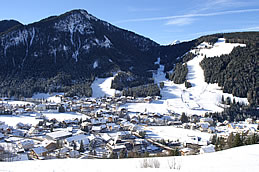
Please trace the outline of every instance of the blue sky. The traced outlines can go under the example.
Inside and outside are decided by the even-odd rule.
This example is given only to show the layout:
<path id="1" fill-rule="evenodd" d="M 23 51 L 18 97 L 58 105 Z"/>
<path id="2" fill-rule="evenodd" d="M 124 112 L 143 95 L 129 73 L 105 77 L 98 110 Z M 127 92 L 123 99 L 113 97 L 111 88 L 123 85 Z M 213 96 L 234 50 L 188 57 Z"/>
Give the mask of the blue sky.
<path id="1" fill-rule="evenodd" d="M 147 37 L 161 44 L 167 44 L 172 42 L 175 40 L 187 40 L 194 39 L 202 35 L 222 32 L 243 31 L 259 31 L 259 0 L 158 0 L 74 0 L 9 0 L 7 1 L 2 1 L 0 8 L 0 20 L 7 19 L 15 19 L 25 24 L 31 23 L 53 15 L 59 15 L 73 9 L 84 9 L 93 15 L 101 19 L 120 27 L 137 33 Z"/>

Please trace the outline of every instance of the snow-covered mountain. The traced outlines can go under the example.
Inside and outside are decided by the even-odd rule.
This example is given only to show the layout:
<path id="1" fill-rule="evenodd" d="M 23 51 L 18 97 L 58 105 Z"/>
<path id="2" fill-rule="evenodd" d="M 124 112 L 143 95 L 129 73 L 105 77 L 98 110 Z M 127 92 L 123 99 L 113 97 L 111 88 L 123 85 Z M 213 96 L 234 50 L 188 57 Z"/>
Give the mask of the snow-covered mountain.
<path id="1" fill-rule="evenodd" d="M 2 62 L 0 66 L 0 73 L 22 73 L 27 76 L 32 73 L 42 76 L 54 75 L 58 72 L 67 72 L 72 73 L 76 76 L 81 75 L 90 75 L 89 72 L 98 75 L 104 72 L 109 72 L 116 69 L 127 70 L 132 66 L 137 70 L 144 71 L 153 66 L 153 62 L 156 58 L 151 54 L 152 49 L 158 46 L 158 44 L 149 39 L 129 31 L 124 30 L 96 18 L 84 10 L 74 10 L 64 14 L 47 18 L 35 23 L 24 26 L 21 25 L 10 30 L 0 36 L 0 57 Z"/>

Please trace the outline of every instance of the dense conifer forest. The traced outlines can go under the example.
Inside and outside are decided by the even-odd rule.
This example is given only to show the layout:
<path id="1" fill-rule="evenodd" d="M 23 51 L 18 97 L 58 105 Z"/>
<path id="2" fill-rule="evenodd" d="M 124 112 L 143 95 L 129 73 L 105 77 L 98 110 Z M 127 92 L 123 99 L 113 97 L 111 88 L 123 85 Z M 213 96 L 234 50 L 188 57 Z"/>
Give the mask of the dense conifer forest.
<path id="1" fill-rule="evenodd" d="M 258 82 L 259 74 L 259 38 L 259 33 L 255 32 L 256 33 L 250 32 L 252 33 L 232 33 L 222 35 L 226 38 L 226 42 L 230 42 L 241 43 L 246 44 L 246 47 L 237 47 L 228 55 L 223 55 L 219 57 L 205 58 L 200 64 L 204 71 L 205 81 L 209 83 L 217 83 L 223 88 L 223 92 L 230 93 L 236 96 L 241 97 L 247 97 L 251 105 L 258 105 L 258 101 L 259 93 L 258 94 L 259 86 L 259 80 Z"/>

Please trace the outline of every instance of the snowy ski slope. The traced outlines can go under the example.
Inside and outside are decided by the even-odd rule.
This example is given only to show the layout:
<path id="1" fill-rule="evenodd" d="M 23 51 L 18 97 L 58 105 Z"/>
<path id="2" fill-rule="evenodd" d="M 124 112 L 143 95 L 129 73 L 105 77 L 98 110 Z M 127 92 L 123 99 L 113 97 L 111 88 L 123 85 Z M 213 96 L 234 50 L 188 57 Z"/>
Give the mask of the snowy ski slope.
<path id="1" fill-rule="evenodd" d="M 228 54 L 232 51 L 234 47 L 239 46 L 245 46 L 244 44 L 226 43 L 224 38 L 221 38 L 212 46 L 207 43 L 202 43 L 195 49 L 190 51 L 196 55 L 193 59 L 187 62 L 188 72 L 187 79 L 192 85 L 190 89 L 185 88 L 184 84 L 175 84 L 165 78 L 164 67 L 165 66 L 161 65 L 157 72 L 153 76 L 156 83 L 164 82 L 165 87 L 161 90 L 162 100 L 158 101 L 154 101 L 149 104 L 126 104 L 130 111 L 143 112 L 146 110 L 150 112 L 165 113 L 169 111 L 180 113 L 184 112 L 190 115 L 193 114 L 201 115 L 207 112 L 219 112 L 223 111 L 223 106 L 220 102 L 223 94 L 226 99 L 226 97 L 235 98 L 236 101 L 242 102 L 247 104 L 248 102 L 246 98 L 241 98 L 235 97 L 230 94 L 224 93 L 218 85 L 219 84 L 209 84 L 205 82 L 204 75 L 203 71 L 199 64 L 205 57 L 210 57 L 219 56 L 224 54 Z M 160 64 L 160 59 L 158 59 L 157 64 Z"/>

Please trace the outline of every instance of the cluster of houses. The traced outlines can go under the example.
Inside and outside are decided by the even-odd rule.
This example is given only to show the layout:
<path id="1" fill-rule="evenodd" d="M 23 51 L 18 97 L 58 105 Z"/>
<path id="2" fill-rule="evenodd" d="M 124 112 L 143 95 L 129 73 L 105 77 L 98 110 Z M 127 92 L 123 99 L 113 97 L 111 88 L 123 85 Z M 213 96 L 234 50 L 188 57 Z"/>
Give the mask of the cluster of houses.
<path id="1" fill-rule="evenodd" d="M 35 114 L 35 118 L 39 120 L 36 125 L 17 123 L 16 126 L 10 126 L 4 122 L 1 122 L 1 116 L 0 117 L 0 161 L 10 161 L 40 159 L 71 158 L 122 158 L 139 155 L 140 156 L 148 154 L 153 156 L 165 154 L 176 149 L 183 155 L 206 153 L 215 151 L 209 140 L 203 141 L 198 137 L 189 136 L 191 137 L 184 142 L 177 141 L 165 143 L 145 137 L 145 131 L 142 126 L 165 126 L 172 125 L 192 130 L 200 130 L 201 132 L 218 133 L 229 133 L 229 131 L 238 131 L 257 132 L 257 126 L 259 121 L 253 121 L 249 119 L 243 123 L 236 124 L 227 122 L 221 123 L 217 123 L 210 118 L 200 117 L 196 115 L 190 116 L 190 123 L 181 123 L 181 115 L 173 113 L 163 114 L 146 112 L 142 113 L 131 112 L 124 108 L 119 108 L 126 103 L 148 103 L 155 99 L 159 99 L 159 97 L 150 97 L 135 99 L 132 97 L 108 97 L 95 99 L 93 98 L 65 97 L 60 95 L 55 97 L 56 102 L 40 99 L 28 99 L 27 102 L 34 102 L 20 105 L 16 104 L 8 104 L 6 100 L 2 100 L 0 107 L 0 115 L 13 115 Z M 73 113 L 81 113 L 85 118 L 79 118 L 59 121 L 54 118 L 46 118 L 42 112 L 62 113 L 66 112 Z"/>

